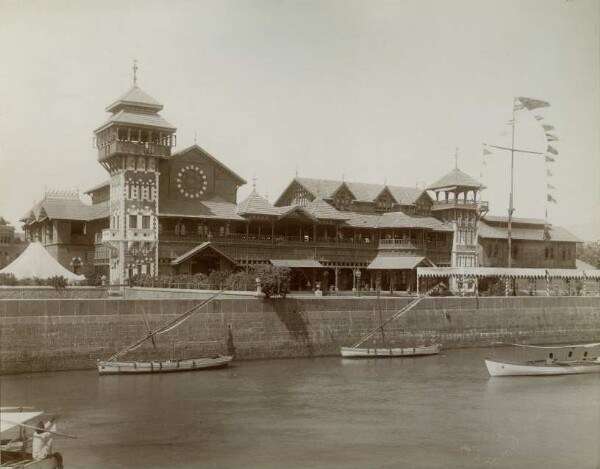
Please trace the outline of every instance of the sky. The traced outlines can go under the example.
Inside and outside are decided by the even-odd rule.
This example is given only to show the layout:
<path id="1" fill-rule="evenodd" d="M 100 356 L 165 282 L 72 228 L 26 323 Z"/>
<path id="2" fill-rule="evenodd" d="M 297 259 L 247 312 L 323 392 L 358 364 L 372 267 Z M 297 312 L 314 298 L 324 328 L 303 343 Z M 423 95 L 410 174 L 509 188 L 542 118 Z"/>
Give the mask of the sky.
<path id="1" fill-rule="evenodd" d="M 132 85 L 132 60 L 138 60 L 138 86 L 165 105 L 161 115 L 178 128 L 178 150 L 196 143 L 248 181 L 238 192 L 238 201 L 249 195 L 255 177 L 257 190 L 273 203 L 295 176 L 425 187 L 454 168 L 456 151 L 459 168 L 485 184 L 484 199 L 489 201 L 491 214 L 506 216 L 510 183 L 510 152 L 497 150 L 482 167 L 482 143 L 511 144 L 506 125 L 511 116 L 514 97 L 523 96 L 549 101 L 542 123 L 553 125 L 559 141 L 552 143 L 559 152 L 547 181 L 547 165 L 542 156 L 515 154 L 515 217 L 544 218 L 546 209 L 551 223 L 567 227 L 584 240 L 600 240 L 600 2 L 593 0 L 460 0 L 278 1 L 272 0 L 176 1 L 34 1 L 0 0 L 0 214 L 20 228 L 19 218 L 49 189 L 85 190 L 107 179 L 93 147 L 93 131 L 109 117 L 104 109 Z M 548 144 L 539 124 L 528 111 L 518 113 L 515 129 L 515 147 L 543 152 Z M 547 204 L 547 182 L 554 186 L 555 204 Z"/>

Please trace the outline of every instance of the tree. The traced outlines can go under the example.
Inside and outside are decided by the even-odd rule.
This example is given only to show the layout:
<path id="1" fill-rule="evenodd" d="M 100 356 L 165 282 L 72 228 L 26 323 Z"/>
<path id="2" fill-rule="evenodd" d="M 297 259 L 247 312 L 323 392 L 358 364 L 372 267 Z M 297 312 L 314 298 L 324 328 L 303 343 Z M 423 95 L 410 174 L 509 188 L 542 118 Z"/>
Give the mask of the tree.
<path id="1" fill-rule="evenodd" d="M 594 266 L 596 269 L 600 268 L 600 243 L 596 242 L 587 242 L 577 246 L 577 258 L 589 264 Z"/>
<path id="2" fill-rule="evenodd" d="M 261 266 L 256 266 L 252 271 L 256 278 L 260 279 L 261 289 L 267 299 L 275 295 L 280 295 L 285 298 L 286 294 L 289 293 L 289 289 L 291 276 L 291 272 L 289 268 L 269 265 L 265 265 Z"/>

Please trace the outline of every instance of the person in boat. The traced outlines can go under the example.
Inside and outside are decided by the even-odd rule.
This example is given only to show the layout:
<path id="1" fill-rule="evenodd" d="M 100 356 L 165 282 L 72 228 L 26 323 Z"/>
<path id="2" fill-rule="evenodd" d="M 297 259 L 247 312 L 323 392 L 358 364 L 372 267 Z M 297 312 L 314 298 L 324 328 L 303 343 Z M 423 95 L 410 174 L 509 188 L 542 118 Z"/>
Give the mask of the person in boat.
<path id="1" fill-rule="evenodd" d="M 56 432 L 56 423 L 54 423 L 55 417 L 45 423 L 42 421 L 39 422 L 35 431 L 34 432 L 32 440 L 32 457 L 37 461 L 52 457 L 52 432 Z"/>
<path id="2" fill-rule="evenodd" d="M 548 358 L 546 360 L 547 364 L 551 364 L 556 363 L 556 359 L 554 358 L 553 353 L 550 353 Z"/>

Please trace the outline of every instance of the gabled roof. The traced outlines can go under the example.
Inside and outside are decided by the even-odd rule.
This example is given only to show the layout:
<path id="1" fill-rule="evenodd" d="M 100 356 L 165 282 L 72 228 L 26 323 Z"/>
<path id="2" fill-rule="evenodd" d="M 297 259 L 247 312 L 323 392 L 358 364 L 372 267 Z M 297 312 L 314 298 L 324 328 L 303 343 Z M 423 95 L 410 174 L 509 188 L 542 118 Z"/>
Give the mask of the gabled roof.
<path id="1" fill-rule="evenodd" d="M 347 226 L 357 228 L 377 228 L 380 220 L 381 216 L 380 214 L 360 213 L 348 211 L 344 213 L 347 218 L 344 226 Z"/>
<path id="2" fill-rule="evenodd" d="M 199 152 L 225 171 L 231 175 L 236 179 L 239 184 L 237 185 L 243 185 L 248 182 L 240 176 L 222 163 L 217 159 L 205 150 L 196 144 L 195 144 L 172 155 L 171 160 L 178 158 L 192 151 L 196 151 Z"/>
<path id="3" fill-rule="evenodd" d="M 457 187 L 460 188 L 476 189 L 483 188 L 481 183 L 457 168 L 455 168 L 447 174 L 428 187 L 427 190 L 432 190 Z"/>
<path id="4" fill-rule="evenodd" d="M 109 216 L 109 211 L 108 202 L 92 205 L 85 204 L 78 198 L 57 198 L 47 197 L 35 205 L 19 220 L 23 222 L 32 221 L 40 221 L 46 218 L 52 220 L 56 219 L 65 220 L 87 221 L 104 218 Z"/>
<path id="5" fill-rule="evenodd" d="M 130 89 L 114 102 L 106 108 L 106 111 L 111 112 L 123 106 L 132 106 L 151 109 L 157 111 L 163 110 L 163 105 L 151 96 L 142 90 L 135 84 Z"/>
<path id="6" fill-rule="evenodd" d="M 215 252 L 220 256 L 226 259 L 232 263 L 232 264 L 237 265 L 236 261 L 220 249 L 214 245 L 210 242 L 204 242 L 181 255 L 172 261 L 171 260 L 171 265 L 177 265 L 191 258 L 195 255 L 205 250 L 209 249 Z"/>
<path id="7" fill-rule="evenodd" d="M 295 177 L 282 193 L 283 196 L 293 184 L 297 183 L 303 187 L 315 197 L 319 197 L 325 199 L 331 199 L 342 187 L 346 187 L 352 194 L 358 202 L 374 203 L 384 190 L 387 188 L 392 196 L 399 205 L 410 205 L 414 204 L 424 191 L 418 188 L 369 183 L 350 182 L 335 180 Z M 281 197 L 275 203 L 277 206 Z"/>
<path id="8" fill-rule="evenodd" d="M 254 189 L 251 194 L 238 205 L 237 213 L 241 215 L 258 215 L 279 216 L 279 211 L 274 208 L 271 204 Z"/>
<path id="9" fill-rule="evenodd" d="M 317 198 L 302 208 L 302 210 L 311 217 L 316 219 L 333 220 L 344 220 L 348 218 L 341 212 L 337 210 L 326 202 L 321 198 Z"/>

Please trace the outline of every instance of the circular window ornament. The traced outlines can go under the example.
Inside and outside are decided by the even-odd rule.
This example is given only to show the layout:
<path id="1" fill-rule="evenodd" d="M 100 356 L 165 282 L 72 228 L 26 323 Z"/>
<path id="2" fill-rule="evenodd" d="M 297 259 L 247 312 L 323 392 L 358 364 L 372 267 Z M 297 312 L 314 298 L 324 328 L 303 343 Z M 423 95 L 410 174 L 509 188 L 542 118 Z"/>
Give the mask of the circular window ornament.
<path id="1" fill-rule="evenodd" d="M 205 173 L 199 166 L 193 165 L 186 165 L 179 170 L 176 176 L 177 187 L 184 196 L 191 199 L 198 198 L 205 193 L 208 185 L 208 179 Z"/>

